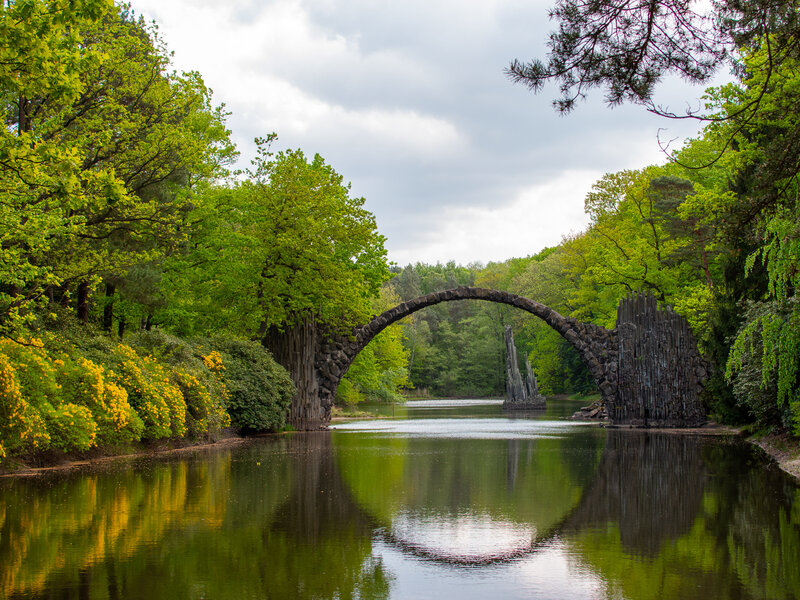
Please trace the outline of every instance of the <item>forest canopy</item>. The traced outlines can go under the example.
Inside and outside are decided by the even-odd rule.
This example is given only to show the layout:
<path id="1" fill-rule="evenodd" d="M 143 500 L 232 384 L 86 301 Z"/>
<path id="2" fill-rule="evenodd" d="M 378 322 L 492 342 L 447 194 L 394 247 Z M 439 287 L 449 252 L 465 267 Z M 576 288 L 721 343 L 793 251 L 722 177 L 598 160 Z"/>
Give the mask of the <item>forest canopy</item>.
<path id="1" fill-rule="evenodd" d="M 800 313 L 796 296 L 800 275 L 800 187 L 800 141 L 798 70 L 800 55 L 800 18 L 797 3 L 790 0 L 722 0 L 710 4 L 680 0 L 614 0 L 607 2 L 560 0 L 550 12 L 558 27 L 549 37 L 547 58 L 524 62 L 513 60 L 507 72 L 512 79 L 540 93 L 550 81 L 558 83 L 561 97 L 553 102 L 558 110 L 569 113 L 592 88 L 602 89 L 610 106 L 629 101 L 668 118 L 695 118 L 705 125 L 698 137 L 670 155 L 668 165 L 626 178 L 624 197 L 619 196 L 620 182 L 612 176 L 586 200 L 593 223 L 580 241 L 590 253 L 606 247 L 595 262 L 580 252 L 598 292 L 609 285 L 654 290 L 688 316 L 718 370 L 709 390 L 708 404 L 723 419 L 755 418 L 762 426 L 790 426 L 800 434 Z M 680 115 L 655 103 L 656 86 L 669 74 L 704 83 L 724 65 L 731 69 L 735 82 L 706 90 L 700 109 Z M 638 220 L 639 231 L 628 229 Z"/>

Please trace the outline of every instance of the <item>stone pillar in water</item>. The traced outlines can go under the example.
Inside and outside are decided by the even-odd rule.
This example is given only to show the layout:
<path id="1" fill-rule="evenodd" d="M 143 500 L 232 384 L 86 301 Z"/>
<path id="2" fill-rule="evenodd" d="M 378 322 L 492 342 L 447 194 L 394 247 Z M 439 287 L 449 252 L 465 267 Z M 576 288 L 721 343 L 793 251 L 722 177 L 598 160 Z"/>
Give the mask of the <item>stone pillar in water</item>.
<path id="1" fill-rule="evenodd" d="M 504 409 L 528 410 L 545 408 L 546 402 L 545 397 L 539 394 L 534 372 L 526 356 L 526 377 L 524 381 L 520 372 L 516 347 L 511 326 L 506 326 L 504 335 L 506 346 L 506 398 L 503 404 Z"/>

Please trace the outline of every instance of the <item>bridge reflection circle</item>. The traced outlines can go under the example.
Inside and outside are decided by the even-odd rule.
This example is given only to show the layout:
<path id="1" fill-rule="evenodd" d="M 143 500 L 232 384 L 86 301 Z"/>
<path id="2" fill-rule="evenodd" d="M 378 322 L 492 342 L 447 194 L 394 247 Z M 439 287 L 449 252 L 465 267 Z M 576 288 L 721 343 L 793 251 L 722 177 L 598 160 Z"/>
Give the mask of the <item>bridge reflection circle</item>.
<path id="1" fill-rule="evenodd" d="M 562 421 L 532 421 L 485 418 L 439 418 L 431 419 L 397 419 L 355 422 L 336 426 L 334 446 L 337 466 L 345 488 L 366 521 L 372 524 L 375 539 L 415 558 L 454 565 L 481 566 L 508 563 L 554 546 L 564 525 L 570 522 L 599 461 L 602 438 L 595 427 Z M 583 434 L 565 435 L 568 429 L 583 429 Z M 578 457 L 587 464 L 581 468 L 571 463 Z"/>
<path id="2" fill-rule="evenodd" d="M 415 557 L 441 563 L 469 566 L 484 566 L 506 563 L 523 558 L 550 544 L 556 536 L 550 535 L 543 539 L 539 537 L 534 525 L 499 519 L 487 514 L 464 513 L 457 515 L 427 514 L 404 512 L 396 515 L 391 527 L 377 529 L 376 533 L 385 543 Z"/>

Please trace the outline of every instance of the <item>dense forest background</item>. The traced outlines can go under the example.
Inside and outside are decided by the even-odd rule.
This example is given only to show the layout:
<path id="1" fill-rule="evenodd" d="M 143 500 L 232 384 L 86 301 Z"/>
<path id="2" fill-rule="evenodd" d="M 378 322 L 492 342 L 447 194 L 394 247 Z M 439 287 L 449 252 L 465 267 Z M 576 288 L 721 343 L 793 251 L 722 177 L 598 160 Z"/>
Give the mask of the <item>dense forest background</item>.
<path id="1" fill-rule="evenodd" d="M 551 37 L 549 62 L 511 63 L 510 74 L 536 91 L 549 79 L 559 80 L 565 96 L 555 104 L 567 112 L 588 87 L 605 87 L 611 104 L 629 100 L 673 118 L 650 101 L 653 87 L 663 74 L 674 73 L 703 82 L 718 61 L 733 65 L 736 82 L 706 90 L 701 111 L 685 116 L 703 121 L 701 133 L 668 156 L 665 164 L 604 175 L 585 198 L 589 228 L 531 256 L 485 265 L 390 265 L 374 218 L 331 165 L 298 149 L 274 152 L 275 133 L 256 140 L 259 153 L 247 171 L 231 171 L 236 157 L 223 107 L 215 105 L 199 73 L 176 73 L 155 27 L 107 0 L 6 0 L 0 10 L 0 99 L 5 125 L 0 134 L 0 457 L 119 447 L 140 440 L 213 438 L 229 426 L 242 430 L 283 429 L 293 383 L 260 342 L 269 334 L 311 320 L 342 331 L 406 299 L 465 284 L 505 290 L 540 301 L 565 315 L 613 328 L 618 300 L 632 290 L 648 291 L 687 317 L 714 371 L 704 399 L 713 418 L 800 433 L 800 307 L 796 295 L 800 257 L 800 39 L 796 2 L 719 3 L 714 23 L 670 21 L 683 4 L 665 0 L 640 6 L 621 41 L 608 32 L 624 25 L 613 1 L 600 7 L 563 0 L 554 14 L 562 28 Z M 399 400 L 404 393 L 443 396 L 497 396 L 504 390 L 502 327 L 512 324 L 520 350 L 529 356 L 545 394 L 592 393 L 594 384 L 573 350 L 541 321 L 494 304 L 459 302 L 433 306 L 386 330 L 359 355 L 339 389 L 337 404 Z M 658 37 L 639 35 L 646 20 L 660 24 Z M 559 68 L 568 56 L 577 57 L 573 70 Z M 604 51 L 615 60 L 595 61 Z"/>

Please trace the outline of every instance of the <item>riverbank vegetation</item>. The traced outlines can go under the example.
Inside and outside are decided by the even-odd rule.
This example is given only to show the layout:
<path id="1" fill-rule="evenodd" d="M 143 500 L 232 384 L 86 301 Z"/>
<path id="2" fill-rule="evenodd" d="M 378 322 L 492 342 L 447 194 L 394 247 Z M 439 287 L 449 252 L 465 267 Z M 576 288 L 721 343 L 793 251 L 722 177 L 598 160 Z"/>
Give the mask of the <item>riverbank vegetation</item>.
<path id="1" fill-rule="evenodd" d="M 737 43 L 723 55 L 735 68 L 735 81 L 705 91 L 700 135 L 670 153 L 666 164 L 604 175 L 585 198 L 589 228 L 535 254 L 498 263 L 390 266 L 375 220 L 331 165 L 298 149 L 275 151 L 276 135 L 256 139 L 257 155 L 248 171 L 231 171 L 236 155 L 223 106 L 216 106 L 199 73 L 176 73 L 155 26 L 107 0 L 5 2 L 0 13 L 0 96 L 6 125 L 0 134 L 0 458 L 118 447 L 140 440 L 213 439 L 227 428 L 262 431 L 283 429 L 293 383 L 260 342 L 309 321 L 341 332 L 398 303 L 434 291 L 467 285 L 505 290 L 537 300 L 568 316 L 613 328 L 619 299 L 631 291 L 648 291 L 687 317 L 713 370 L 704 401 L 719 421 L 800 433 L 800 307 L 796 294 L 800 270 L 800 186 L 797 179 L 800 120 L 799 40 L 796 6 L 779 3 L 757 31 L 735 29 L 752 23 L 730 8 L 724 33 Z M 436 396 L 498 396 L 504 391 L 503 326 L 513 324 L 518 345 L 529 354 L 544 394 L 592 393 L 594 382 L 574 351 L 547 324 L 501 305 L 453 301 L 431 307 L 386 330 L 359 355 L 340 386 L 336 402 L 352 406 L 363 400 L 398 400 L 404 390 Z M 613 73 L 597 73 L 591 85 L 609 84 L 614 102 L 632 98 L 650 107 L 652 85 L 640 88 Z M 542 63 L 528 71 L 517 63 L 516 76 L 542 82 L 558 76 Z M 554 60 L 577 45 L 553 45 Z"/>
<path id="2" fill-rule="evenodd" d="M 389 277 L 384 241 L 362 199 L 352 197 L 343 178 L 320 156 L 307 157 L 301 150 L 272 151 L 275 134 L 256 140 L 258 152 L 249 171 L 230 171 L 237 152 L 230 138 L 224 107 L 216 106 L 199 73 L 175 73 L 156 27 L 109 0 L 4 2 L 0 11 L 0 92 L 5 124 L 0 135 L 0 459 L 102 449 L 114 450 L 138 441 L 214 439 L 230 426 L 238 431 L 273 431 L 283 429 L 294 383 L 260 342 L 268 331 L 286 329 L 312 315 L 316 322 L 340 328 L 365 319 L 381 299 L 379 288 Z M 392 390 L 403 381 L 401 347 L 397 330 L 390 330 L 359 360 L 348 393 L 356 400 L 363 389 Z"/>

